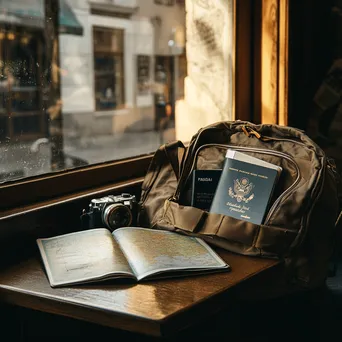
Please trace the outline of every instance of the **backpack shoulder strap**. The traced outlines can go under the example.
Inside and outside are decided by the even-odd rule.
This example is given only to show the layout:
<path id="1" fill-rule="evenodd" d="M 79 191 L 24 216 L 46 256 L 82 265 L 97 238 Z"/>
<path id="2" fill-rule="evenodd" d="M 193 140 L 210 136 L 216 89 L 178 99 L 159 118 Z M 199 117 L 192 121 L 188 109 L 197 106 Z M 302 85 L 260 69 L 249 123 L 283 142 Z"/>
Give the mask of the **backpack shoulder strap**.
<path id="1" fill-rule="evenodd" d="M 177 179 L 179 179 L 180 172 L 182 168 L 183 156 L 184 158 L 185 153 L 185 149 L 184 144 L 180 141 L 178 140 L 165 145 L 163 145 L 166 154 L 168 159 L 169 160 L 176 175 Z"/>
<path id="2" fill-rule="evenodd" d="M 151 185 L 158 174 L 162 166 L 166 163 L 170 163 L 178 180 L 179 177 L 185 152 L 185 147 L 181 141 L 175 141 L 170 143 L 161 145 L 155 153 L 151 161 L 143 182 L 142 190 L 148 189 Z"/>

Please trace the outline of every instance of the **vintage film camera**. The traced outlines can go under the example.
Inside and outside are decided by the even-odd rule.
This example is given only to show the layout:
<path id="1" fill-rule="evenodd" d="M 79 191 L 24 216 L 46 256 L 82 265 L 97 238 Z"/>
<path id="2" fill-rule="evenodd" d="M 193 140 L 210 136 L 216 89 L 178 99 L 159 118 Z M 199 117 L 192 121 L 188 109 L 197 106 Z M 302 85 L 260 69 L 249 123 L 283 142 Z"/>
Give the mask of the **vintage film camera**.
<path id="1" fill-rule="evenodd" d="M 120 227 L 132 226 L 136 224 L 138 205 L 135 196 L 127 193 L 116 196 L 111 195 L 104 197 L 90 200 L 89 209 L 88 213 L 84 208 L 81 217 L 82 227 L 86 229 L 105 227 L 112 231 Z"/>

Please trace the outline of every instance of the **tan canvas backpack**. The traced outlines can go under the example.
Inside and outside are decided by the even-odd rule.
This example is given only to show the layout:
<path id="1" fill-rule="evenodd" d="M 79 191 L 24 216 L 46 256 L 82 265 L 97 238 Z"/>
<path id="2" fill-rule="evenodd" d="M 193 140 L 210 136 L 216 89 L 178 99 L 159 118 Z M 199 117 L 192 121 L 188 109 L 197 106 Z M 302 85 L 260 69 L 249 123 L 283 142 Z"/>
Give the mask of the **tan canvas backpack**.
<path id="1" fill-rule="evenodd" d="M 338 175 L 334 164 L 314 142 L 301 131 L 293 128 L 274 125 L 255 125 L 248 122 L 238 121 L 234 122 L 220 122 L 203 128 L 193 136 L 189 145 L 185 148 L 181 141 L 177 141 L 160 147 L 155 154 L 143 183 L 140 204 L 139 225 L 147 227 L 153 227 L 201 237 L 209 243 L 233 252 L 249 256 L 277 258 L 283 262 L 283 277 L 278 278 L 279 286 L 274 281 L 269 287 L 280 287 L 272 292 L 276 295 L 304 288 L 314 288 L 322 285 L 326 279 L 337 236 L 337 222 L 339 211 L 339 204 L 337 190 Z M 194 169 L 218 169 L 222 167 L 226 152 L 229 147 L 280 166 L 283 170 L 274 194 L 264 223 L 259 225 L 222 215 L 207 212 L 190 206 L 191 182 L 191 174 Z"/>

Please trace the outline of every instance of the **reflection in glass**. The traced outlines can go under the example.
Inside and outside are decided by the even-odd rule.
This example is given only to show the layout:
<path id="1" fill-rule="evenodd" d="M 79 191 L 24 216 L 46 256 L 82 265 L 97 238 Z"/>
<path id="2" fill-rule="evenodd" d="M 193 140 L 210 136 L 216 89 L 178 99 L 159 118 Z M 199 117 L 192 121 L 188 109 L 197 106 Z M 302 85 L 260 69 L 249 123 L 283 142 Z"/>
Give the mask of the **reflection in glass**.
<path id="1" fill-rule="evenodd" d="M 185 2 L 173 1 L 169 3 L 137 0 L 115 2 L 79 0 L 0 0 L 0 182 L 81 166 L 121 159 L 154 152 L 161 144 L 175 139 L 175 103 L 183 97 L 186 72 L 185 31 Z"/>
<path id="2" fill-rule="evenodd" d="M 22 134 L 20 132 L 38 134 L 43 130 L 42 123 L 42 107 L 41 109 L 42 93 L 38 87 L 39 82 L 38 80 L 41 70 L 39 62 L 38 50 L 41 48 L 42 41 L 41 36 L 35 37 L 18 29 L 2 29 L 0 37 L 0 50 L 1 54 L 0 69 L 0 93 L 1 103 L 0 112 L 3 117 L 3 121 L 2 132 L 7 134 L 2 134 L 2 140 L 6 139 L 14 139 Z"/>

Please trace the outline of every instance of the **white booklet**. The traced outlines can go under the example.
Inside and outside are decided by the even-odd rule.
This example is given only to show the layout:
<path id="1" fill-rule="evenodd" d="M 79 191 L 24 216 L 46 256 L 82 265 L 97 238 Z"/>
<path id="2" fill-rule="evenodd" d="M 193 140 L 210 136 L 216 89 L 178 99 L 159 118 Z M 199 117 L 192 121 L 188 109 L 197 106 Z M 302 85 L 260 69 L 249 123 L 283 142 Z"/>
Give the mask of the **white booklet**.
<path id="1" fill-rule="evenodd" d="M 37 242 L 50 284 L 53 287 L 92 282 L 118 278 L 131 278 L 137 281 L 155 278 L 181 276 L 229 270 L 230 266 L 220 258 L 210 246 L 201 239 L 161 230 L 133 227 L 125 227 L 115 230 L 112 234 L 108 229 L 102 228 L 93 229 L 47 238 L 38 239 Z"/>
<path id="2" fill-rule="evenodd" d="M 271 168 L 277 170 L 278 174 L 282 171 L 282 167 L 279 166 L 265 161 L 260 159 L 232 149 L 228 149 L 226 154 L 226 158 L 228 158 L 253 164 L 258 165 L 265 167 Z"/>

